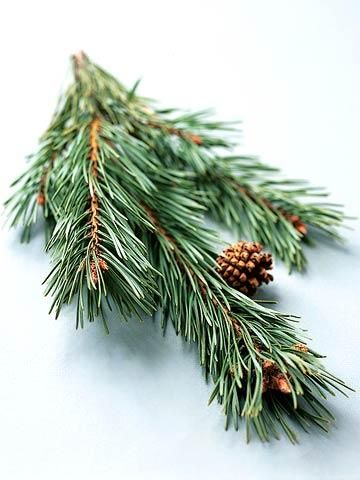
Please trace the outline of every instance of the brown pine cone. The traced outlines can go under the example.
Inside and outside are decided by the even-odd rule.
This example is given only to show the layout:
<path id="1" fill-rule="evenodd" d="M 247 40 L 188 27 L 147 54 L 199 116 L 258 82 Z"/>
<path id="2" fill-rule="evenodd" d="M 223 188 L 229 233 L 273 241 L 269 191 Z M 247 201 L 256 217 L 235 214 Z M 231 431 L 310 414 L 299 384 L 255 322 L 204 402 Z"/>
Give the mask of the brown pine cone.
<path id="1" fill-rule="evenodd" d="M 266 270 L 272 269 L 272 258 L 271 254 L 262 251 L 262 245 L 256 242 L 240 241 L 227 247 L 217 259 L 218 266 L 217 271 L 230 286 L 249 296 L 254 294 L 259 286 L 263 283 L 267 284 L 273 280 L 273 276 Z"/>

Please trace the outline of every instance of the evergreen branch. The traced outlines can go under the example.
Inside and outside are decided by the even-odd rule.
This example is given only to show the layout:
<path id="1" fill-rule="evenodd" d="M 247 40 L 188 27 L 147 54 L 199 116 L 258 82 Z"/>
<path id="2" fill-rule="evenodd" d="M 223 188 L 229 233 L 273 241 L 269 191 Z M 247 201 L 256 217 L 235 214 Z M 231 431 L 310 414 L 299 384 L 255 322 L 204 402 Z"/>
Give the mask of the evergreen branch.
<path id="1" fill-rule="evenodd" d="M 299 181 L 280 181 L 263 175 L 273 171 L 254 159 L 239 157 L 225 157 L 217 160 L 209 167 L 205 175 L 198 176 L 198 188 L 204 191 L 204 200 L 216 218 L 223 221 L 231 228 L 235 228 L 238 234 L 259 241 L 267 246 L 286 263 L 289 269 L 295 267 L 300 271 L 305 265 L 305 259 L 302 242 L 313 242 L 313 231 L 318 231 L 335 239 L 341 239 L 337 231 L 345 218 L 341 209 L 336 206 L 314 202 L 313 198 L 326 195 L 321 189 L 314 189 Z"/>
<path id="2" fill-rule="evenodd" d="M 250 157 L 226 156 L 219 156 L 215 148 L 220 147 L 230 150 L 234 145 L 225 139 L 220 140 L 213 134 L 224 135 L 229 127 L 225 124 L 209 122 L 202 114 L 186 115 L 174 119 L 168 118 L 168 112 L 145 110 L 146 115 L 139 122 L 133 119 L 129 132 L 148 145 L 166 168 L 177 168 L 192 172 L 197 178 L 197 188 L 204 193 L 204 201 L 213 215 L 239 234 L 260 241 L 272 250 L 290 269 L 295 268 L 302 270 L 306 263 L 303 242 L 309 244 L 314 243 L 315 231 L 336 240 L 342 240 L 338 230 L 343 224 L 346 217 L 338 206 L 325 203 L 319 203 L 314 199 L 327 194 L 321 189 L 313 188 L 300 181 L 279 179 L 274 176 L 278 171 Z"/>
<path id="3" fill-rule="evenodd" d="M 303 426 L 313 424 L 326 429 L 332 420 L 331 414 L 319 403 L 318 397 L 324 397 L 324 392 L 332 394 L 332 387 L 343 389 L 345 384 L 326 372 L 318 360 L 318 355 L 303 344 L 302 337 L 292 324 L 291 317 L 263 307 L 227 286 L 216 274 L 214 267 L 213 235 L 201 225 L 201 209 L 195 198 L 189 198 L 189 189 L 185 187 L 185 182 L 177 177 L 177 181 L 161 185 L 144 207 L 154 227 L 154 232 L 146 235 L 151 263 L 163 274 L 158 278 L 164 329 L 168 318 L 173 323 L 176 331 L 188 341 L 198 343 L 200 364 L 204 367 L 206 376 L 210 375 L 214 383 L 214 388 L 210 401 L 216 397 L 223 406 L 227 417 L 226 426 L 232 420 L 236 429 L 242 416 L 264 442 L 277 435 L 276 424 L 281 427 L 292 441 L 296 441 L 296 435 L 287 422 L 287 416 Z M 173 200 L 177 207 L 164 209 L 164 198 Z M 187 218 L 186 226 L 178 223 L 177 218 Z"/>
<path id="4" fill-rule="evenodd" d="M 52 255 L 54 266 L 47 279 L 46 294 L 54 295 L 53 308 L 58 316 L 64 303 L 69 303 L 73 297 L 77 296 L 77 326 L 83 326 L 85 315 L 92 322 L 98 314 L 102 316 L 106 327 L 104 313 L 112 298 L 122 317 L 134 314 L 140 316 L 142 312 L 152 313 L 155 307 L 155 271 L 147 260 L 145 247 L 135 235 L 131 225 L 148 224 L 140 206 L 135 200 L 139 190 L 149 191 L 154 188 L 139 167 L 142 158 L 141 147 L 132 142 L 118 165 L 120 154 L 111 146 L 114 139 L 120 144 L 116 146 L 122 151 L 121 142 L 123 138 L 119 129 L 115 136 L 110 121 L 118 122 L 121 117 L 112 118 L 108 105 L 116 94 L 116 100 L 125 99 L 118 91 L 118 84 L 102 72 L 96 69 L 83 54 L 74 63 L 76 82 L 70 86 L 59 104 L 51 124 L 41 139 L 40 148 L 27 172 L 17 181 L 19 188 L 6 204 L 13 215 L 13 226 L 22 221 L 27 231 L 36 220 L 37 206 L 41 204 L 55 221 L 53 233 L 46 248 Z M 118 175 L 122 177 L 122 188 L 117 182 Z"/>
<path id="5" fill-rule="evenodd" d="M 107 129 L 106 122 L 96 117 L 90 121 L 86 128 L 79 131 L 78 136 L 73 145 L 69 146 L 68 155 L 54 173 L 60 180 L 60 188 L 53 193 L 49 202 L 57 220 L 57 225 L 47 247 L 54 259 L 55 266 L 49 277 L 46 292 L 54 295 L 53 307 L 58 315 L 64 302 L 70 302 L 75 294 L 78 300 L 77 317 L 77 326 L 83 326 L 85 313 L 92 322 L 98 314 L 102 316 L 106 327 L 104 311 L 111 297 L 122 317 L 133 313 L 140 315 L 141 311 L 151 313 L 155 307 L 153 298 L 155 293 L 154 270 L 147 260 L 145 248 L 136 237 L 129 223 L 128 218 L 139 223 L 138 207 L 134 206 L 127 210 L 127 219 L 123 214 L 124 206 L 130 203 L 131 190 L 127 192 L 116 191 L 111 188 L 117 182 L 111 166 L 114 162 L 111 149 L 107 145 L 108 139 L 103 131 Z M 77 162 L 70 165 L 75 156 Z M 125 172 L 121 174 L 127 179 Z"/>

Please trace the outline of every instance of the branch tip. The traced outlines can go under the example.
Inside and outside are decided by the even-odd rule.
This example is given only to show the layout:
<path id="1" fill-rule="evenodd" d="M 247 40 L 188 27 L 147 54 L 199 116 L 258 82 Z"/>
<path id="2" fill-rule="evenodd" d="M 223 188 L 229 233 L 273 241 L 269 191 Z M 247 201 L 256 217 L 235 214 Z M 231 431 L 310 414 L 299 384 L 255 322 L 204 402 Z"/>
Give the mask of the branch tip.
<path id="1" fill-rule="evenodd" d="M 84 51 L 80 50 L 80 51 L 72 55 L 72 59 L 74 64 L 75 72 L 79 72 L 80 69 L 84 67 L 85 64 L 88 60 L 88 58 Z"/>

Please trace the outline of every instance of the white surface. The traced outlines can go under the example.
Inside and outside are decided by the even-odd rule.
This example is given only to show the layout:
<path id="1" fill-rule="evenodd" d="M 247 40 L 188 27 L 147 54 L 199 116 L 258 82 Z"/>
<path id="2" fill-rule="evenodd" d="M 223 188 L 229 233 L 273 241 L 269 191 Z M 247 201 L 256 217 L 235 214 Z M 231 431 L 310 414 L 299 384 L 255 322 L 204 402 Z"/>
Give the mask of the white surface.
<path id="1" fill-rule="evenodd" d="M 243 146 L 246 152 L 259 154 L 264 160 L 284 169 L 288 175 L 310 178 L 314 184 L 327 186 L 333 193 L 333 200 L 345 203 L 348 214 L 359 215 L 359 162 L 360 84 L 359 41 L 360 3 L 356 1 L 185 1 L 180 2 L 142 1 L 80 1 L 24 2 L 13 0 L 2 5 L 0 40 L 2 68 L 0 96 L 1 162 L 1 197 L 7 195 L 9 181 L 24 168 L 24 156 L 33 150 L 36 140 L 48 123 L 67 67 L 68 56 L 80 48 L 128 84 L 143 76 L 142 93 L 162 100 L 162 104 L 193 108 L 216 107 L 219 118 L 244 120 Z M 28 246 L 19 246 L 16 234 L 1 230 L 0 434 L 0 478 L 5 480 L 30 478 L 145 479 L 303 479 L 359 479 L 360 410 L 358 393 L 349 399 L 337 398 L 330 402 L 338 417 L 337 427 L 327 437 L 320 434 L 302 435 L 300 446 L 293 447 L 285 440 L 267 445 L 244 443 L 242 433 L 223 431 L 223 418 L 218 406 L 206 407 L 210 387 L 205 385 L 194 352 L 170 331 L 164 340 L 156 323 L 120 325 L 114 320 L 110 337 L 105 335 L 99 322 L 75 333 L 73 311 L 67 311 L 57 323 L 47 316 L 48 303 L 42 298 L 41 280 L 49 268 L 40 237 Z M 278 264 L 275 284 L 268 289 L 281 300 L 279 308 L 303 315 L 302 325 L 310 329 L 316 348 L 329 355 L 326 366 L 359 390 L 359 223 L 353 222 L 346 250 L 328 246 L 308 252 L 311 266 L 307 275 L 288 276 Z"/>

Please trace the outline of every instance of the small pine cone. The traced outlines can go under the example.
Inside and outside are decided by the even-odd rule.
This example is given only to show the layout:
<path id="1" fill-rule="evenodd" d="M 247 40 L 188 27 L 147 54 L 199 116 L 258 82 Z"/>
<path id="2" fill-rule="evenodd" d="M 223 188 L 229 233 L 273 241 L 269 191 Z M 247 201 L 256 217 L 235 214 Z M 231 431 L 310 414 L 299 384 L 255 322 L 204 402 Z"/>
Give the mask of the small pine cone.
<path id="1" fill-rule="evenodd" d="M 254 294 L 259 286 L 263 283 L 267 284 L 273 280 L 273 276 L 266 270 L 272 269 L 272 258 L 271 254 L 262 251 L 262 246 L 256 242 L 252 242 L 240 241 L 226 248 L 221 255 L 216 259 L 218 266 L 217 271 L 228 284 L 242 293 L 250 296 Z"/>

